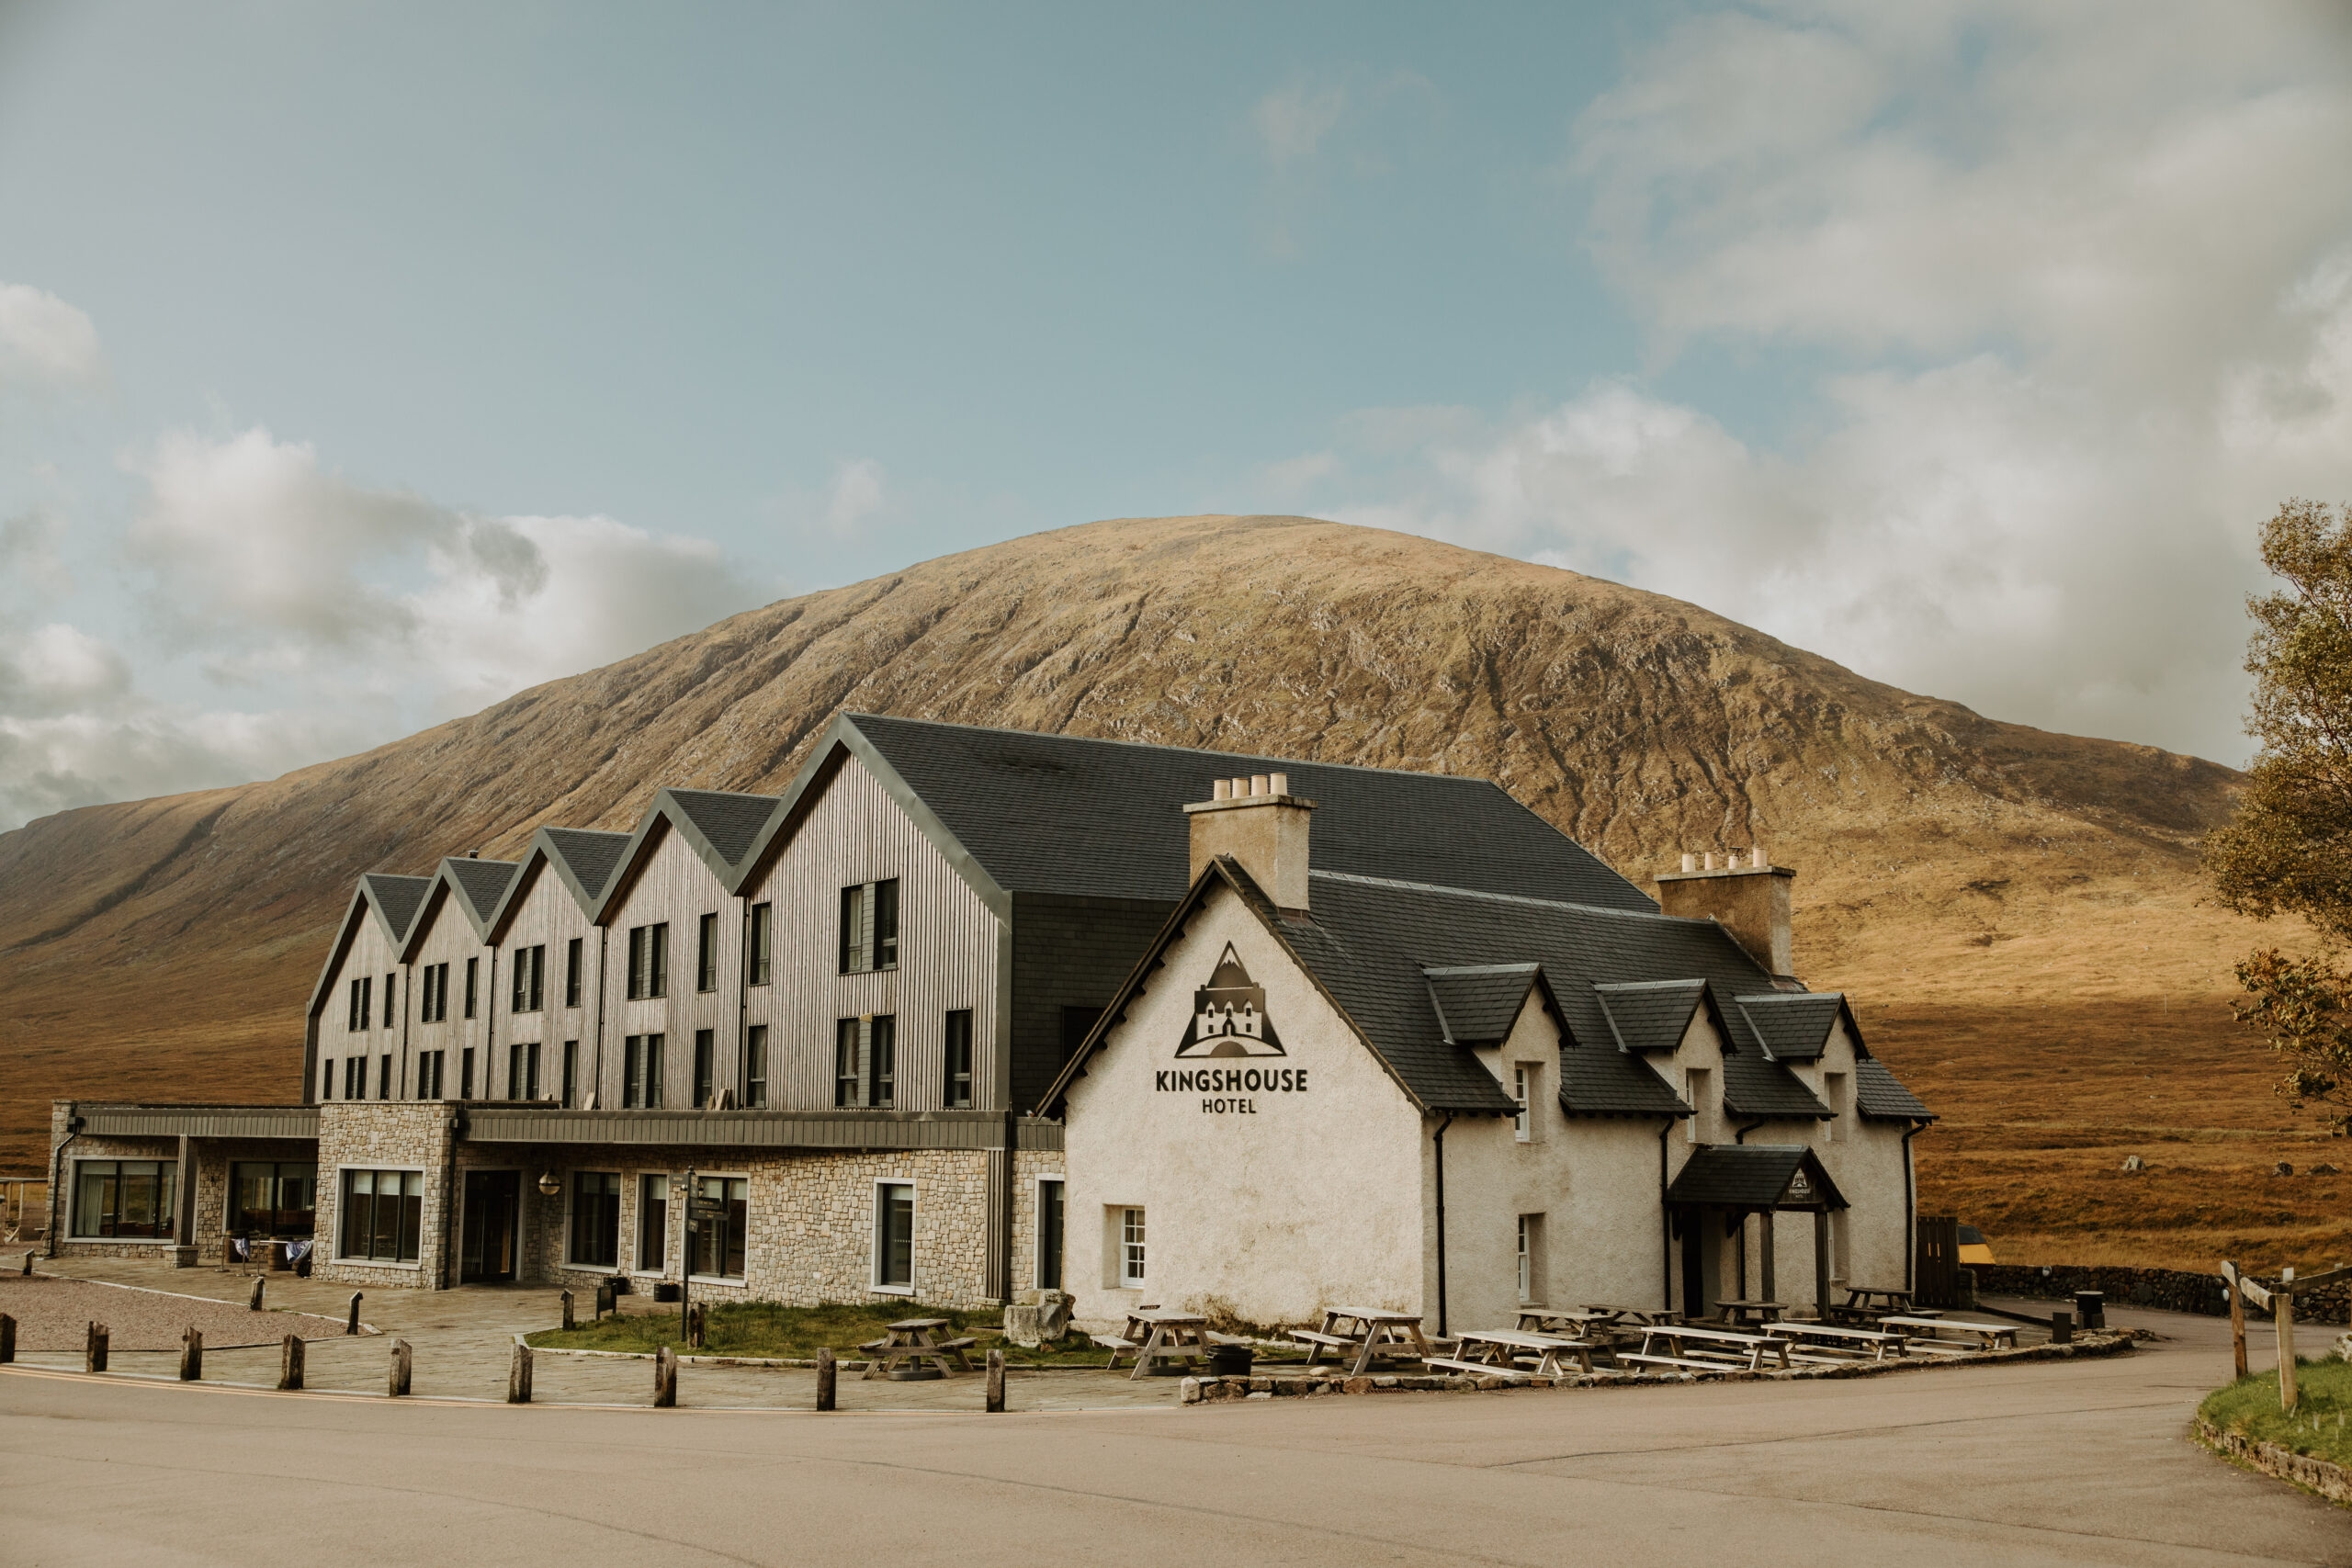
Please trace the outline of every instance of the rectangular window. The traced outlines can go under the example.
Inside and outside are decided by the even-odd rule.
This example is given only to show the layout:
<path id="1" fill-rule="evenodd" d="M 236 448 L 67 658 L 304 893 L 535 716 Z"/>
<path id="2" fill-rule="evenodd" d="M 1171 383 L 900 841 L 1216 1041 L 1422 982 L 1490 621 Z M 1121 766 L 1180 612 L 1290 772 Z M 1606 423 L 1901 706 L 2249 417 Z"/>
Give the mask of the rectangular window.
<path id="1" fill-rule="evenodd" d="M 1140 1288 L 1146 1280 L 1146 1230 L 1145 1211 L 1141 1208 L 1127 1208 L 1121 1211 L 1120 1226 L 1119 1284 L 1121 1288 Z"/>
<path id="2" fill-rule="evenodd" d="M 416 1098 L 420 1100 L 437 1100 L 443 1096 L 443 1066 L 446 1055 L 444 1051 L 419 1053 Z"/>
<path id="3" fill-rule="evenodd" d="M 544 943 L 526 947 L 517 947 L 513 953 L 511 989 L 511 1011 L 517 1013 L 541 1011 L 544 1005 Z"/>
<path id="4" fill-rule="evenodd" d="M 470 957 L 466 961 L 463 1018 L 470 1020 L 477 1016 L 479 968 L 479 957 Z"/>
<path id="5" fill-rule="evenodd" d="M 1834 1143 L 1840 1137 L 1845 1115 L 1849 1107 L 1848 1086 L 1849 1081 L 1849 1075 L 1842 1073 L 1825 1073 L 1824 1077 L 1824 1098 L 1831 1113 L 1831 1119 L 1822 1123 L 1824 1143 Z"/>
<path id="6" fill-rule="evenodd" d="M 871 1020 L 868 1032 L 868 1106 L 886 1108 L 895 1105 L 895 1016 L 878 1015 Z"/>
<path id="7" fill-rule="evenodd" d="M 377 1099 L 387 1101 L 391 1098 L 393 1083 L 393 1068 L 394 1057 L 387 1053 L 379 1058 L 378 1088 Z"/>
<path id="8" fill-rule="evenodd" d="M 1710 1073 L 1702 1069 L 1690 1069 L 1686 1071 L 1685 1097 L 1692 1113 L 1685 1122 L 1686 1141 L 1692 1144 L 1701 1142 L 1701 1121 L 1705 1112 Z"/>
<path id="9" fill-rule="evenodd" d="M 566 1109 L 575 1108 L 577 1098 L 578 1040 L 564 1041 L 562 1049 L 561 1105 Z"/>
<path id="10" fill-rule="evenodd" d="M 424 966 L 421 972 L 419 992 L 419 1022 L 431 1023 L 446 1021 L 447 1013 L 448 978 L 449 964 L 445 962 Z"/>
<path id="11" fill-rule="evenodd" d="M 697 919 L 696 991 L 709 992 L 717 989 L 718 963 L 718 918 L 717 913 L 704 913 Z"/>
<path id="12" fill-rule="evenodd" d="M 74 1236 L 96 1238 L 170 1238 L 175 1232 L 176 1165 L 170 1160 L 76 1160 L 75 1194 L 72 1213 Z"/>
<path id="13" fill-rule="evenodd" d="M 1544 1270 L 1544 1214 L 1533 1213 L 1518 1216 L 1518 1299 L 1522 1305 L 1546 1302 Z"/>
<path id="14" fill-rule="evenodd" d="M 715 1033 L 711 1029 L 695 1030 L 694 1040 L 694 1103 L 696 1108 L 708 1108 L 713 1100 L 715 1089 L 714 1079 Z"/>
<path id="15" fill-rule="evenodd" d="M 340 1257 L 350 1260 L 379 1262 L 415 1262 L 419 1258 L 424 1175 L 416 1171 L 346 1170 L 343 1173 Z"/>
<path id="16" fill-rule="evenodd" d="M 747 1032 L 744 1104 L 748 1108 L 764 1107 L 767 1100 L 767 1062 L 769 1026 L 752 1025 Z"/>
<path id="17" fill-rule="evenodd" d="M 671 1179 L 665 1174 L 641 1174 L 639 1186 L 637 1269 L 643 1272 L 661 1272 L 666 1268 L 667 1207 Z"/>
<path id="18" fill-rule="evenodd" d="M 876 1286 L 879 1290 L 911 1293 L 913 1286 L 912 1251 L 914 1225 L 914 1190 L 911 1184 L 886 1182 L 877 1184 L 876 1227 Z"/>
<path id="19" fill-rule="evenodd" d="M 239 1162 L 232 1163 L 225 1230 L 228 1235 L 249 1237 L 309 1238 L 314 1234 L 316 1167 L 312 1162 Z"/>
<path id="20" fill-rule="evenodd" d="M 383 992 L 381 1014 L 383 1027 L 390 1029 L 396 1027 L 398 1021 L 396 974 L 388 972 L 384 976 L 385 982 Z"/>
<path id="21" fill-rule="evenodd" d="M 569 1263 L 586 1267 L 608 1269 L 617 1267 L 620 1218 L 621 1178 L 618 1173 L 574 1172 L 572 1186 Z"/>
<path id="22" fill-rule="evenodd" d="M 565 1007 L 574 1009 L 582 1007 L 583 991 L 583 940 L 576 937 L 568 941 L 566 949 Z"/>
<path id="23" fill-rule="evenodd" d="M 632 928 L 629 936 L 629 965 L 627 995 L 631 999 L 648 999 L 666 997 L 667 943 L 667 926 L 665 922 Z"/>
<path id="24" fill-rule="evenodd" d="M 665 1036 L 657 1033 L 625 1037 L 623 1104 L 625 1108 L 659 1109 L 662 1104 L 662 1067 Z"/>
<path id="25" fill-rule="evenodd" d="M 354 978 L 348 982 L 346 1025 L 346 1032 L 356 1032 L 367 1026 L 363 1018 L 363 1001 L 364 988 L 370 983 L 363 978 Z"/>
<path id="26" fill-rule="evenodd" d="M 468 1046 L 461 1053 L 461 1066 L 460 1100 L 469 1100 L 474 1099 L 475 1049 Z"/>
<path id="27" fill-rule="evenodd" d="M 747 1238 L 748 1179 L 741 1178 L 698 1177 L 700 1203 L 689 1217 L 695 1227 L 693 1241 L 693 1272 L 699 1277 L 742 1279 Z M 715 1203 L 720 1207 L 714 1213 L 707 1206 Z"/>
<path id="28" fill-rule="evenodd" d="M 540 1046 L 538 1043 L 515 1042 L 510 1044 L 508 1088 L 508 1098 L 514 1100 L 536 1100 L 539 1097 Z"/>
<path id="29" fill-rule="evenodd" d="M 351 1028 L 354 1032 L 364 1031 L 372 1027 L 372 1010 L 373 984 L 372 977 L 363 977 L 354 982 L 356 991 Z"/>
<path id="30" fill-rule="evenodd" d="M 343 1098 L 347 1100 L 365 1099 L 366 1056 L 349 1056 L 345 1059 Z"/>
<path id="31" fill-rule="evenodd" d="M 1515 1120 L 1515 1135 L 1518 1142 L 1530 1142 L 1531 1132 L 1530 1118 L 1531 1077 L 1532 1071 L 1527 1065 L 1516 1065 L 1513 1070 L 1513 1095 L 1518 1106 Z"/>
<path id="32" fill-rule="evenodd" d="M 966 1108 L 972 1105 L 973 1045 L 973 1012 L 969 1010 L 950 1010 L 945 1016 L 944 1051 L 945 1077 L 944 1104 L 950 1108 Z"/>
<path id="33" fill-rule="evenodd" d="M 1065 1188 L 1061 1179 L 1043 1179 L 1038 1185 L 1036 1284 L 1039 1289 L 1059 1290 L 1062 1282 L 1062 1256 L 1064 1245 Z"/>
<path id="34" fill-rule="evenodd" d="M 850 1107 L 858 1103 L 860 1081 L 859 1063 L 860 1024 L 856 1018 L 846 1018 L 837 1021 L 835 1076 L 837 1107 Z"/>
<path id="35" fill-rule="evenodd" d="M 335 1063 L 333 1058 L 324 1058 L 322 1062 L 322 1078 L 318 1097 L 321 1101 L 332 1100 L 334 1081 Z"/>
<path id="36" fill-rule="evenodd" d="M 754 986 L 770 984 L 772 971 L 772 907 L 765 902 L 752 907 L 750 913 L 750 929 L 748 937 L 747 975 L 748 983 Z"/>
<path id="37" fill-rule="evenodd" d="M 892 969 L 898 965 L 899 885 L 896 878 L 842 888 L 841 898 L 840 971 L 844 974 Z"/>

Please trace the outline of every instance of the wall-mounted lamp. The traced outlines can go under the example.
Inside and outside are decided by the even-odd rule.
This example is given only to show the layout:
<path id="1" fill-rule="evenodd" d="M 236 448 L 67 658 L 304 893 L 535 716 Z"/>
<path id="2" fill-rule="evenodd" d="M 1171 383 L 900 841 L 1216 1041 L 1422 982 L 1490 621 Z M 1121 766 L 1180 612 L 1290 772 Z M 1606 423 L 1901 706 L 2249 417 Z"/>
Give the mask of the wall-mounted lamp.
<path id="1" fill-rule="evenodd" d="M 545 1196 L 551 1198 L 557 1196 L 560 1190 L 560 1182 L 557 1175 L 550 1170 L 543 1173 L 537 1180 L 537 1189 Z"/>

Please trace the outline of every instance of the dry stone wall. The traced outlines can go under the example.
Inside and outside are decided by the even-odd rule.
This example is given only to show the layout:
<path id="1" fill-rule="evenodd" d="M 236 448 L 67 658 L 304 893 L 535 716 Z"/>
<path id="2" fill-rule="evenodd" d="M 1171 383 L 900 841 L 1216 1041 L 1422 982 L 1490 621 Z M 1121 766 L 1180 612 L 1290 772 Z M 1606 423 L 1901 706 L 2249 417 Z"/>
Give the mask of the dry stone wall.
<path id="1" fill-rule="evenodd" d="M 1975 1265 L 1973 1270 L 1978 1293 L 2067 1300 L 2077 1291 L 2102 1291 L 2106 1304 L 2143 1306 L 2205 1315 L 2227 1316 L 2229 1308 L 2226 1291 L 2219 1275 L 2165 1269 L 2087 1266 Z M 2296 1297 L 2295 1316 L 2300 1321 L 2346 1324 L 2348 1307 L 2352 1307 L 2352 1292 L 2340 1282 Z M 2276 1281 L 2249 1275 L 2266 1285 Z"/>

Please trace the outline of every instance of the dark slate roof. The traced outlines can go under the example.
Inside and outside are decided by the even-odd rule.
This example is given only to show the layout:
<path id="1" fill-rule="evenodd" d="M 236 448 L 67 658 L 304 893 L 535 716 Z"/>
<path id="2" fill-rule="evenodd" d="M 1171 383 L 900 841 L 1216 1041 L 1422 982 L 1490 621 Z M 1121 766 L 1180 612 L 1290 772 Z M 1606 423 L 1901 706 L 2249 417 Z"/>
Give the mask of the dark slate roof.
<path id="1" fill-rule="evenodd" d="M 592 901 L 600 893 L 631 839 L 629 833 L 551 828 L 545 830 L 550 846 L 562 859 L 577 884 Z"/>
<path id="2" fill-rule="evenodd" d="M 1673 1050 L 1679 1044 L 1706 993 L 1706 981 L 1694 979 L 1595 984 L 1594 991 L 1621 1051 L 1639 1052 Z"/>
<path id="3" fill-rule="evenodd" d="M 1309 850 L 1314 869 L 1393 877 L 1634 911 L 1655 911 L 1653 899 L 1488 780 L 988 728 L 859 714 L 843 716 L 1002 889 L 1018 892 L 1177 902 L 1191 886 L 1190 829 L 1182 806 L 1208 799 L 1214 780 L 1238 774 L 1286 772 L 1293 793 L 1317 804 Z"/>
<path id="4" fill-rule="evenodd" d="M 1845 1008 L 1841 993 L 1780 993 L 1734 998 L 1736 1006 L 1763 1043 L 1769 1055 L 1778 1061 L 1817 1061 L 1824 1052 L 1830 1032 Z"/>
<path id="5" fill-rule="evenodd" d="M 432 883 L 432 878 L 382 874 L 366 874 L 363 878 L 376 906 L 392 928 L 392 936 L 396 942 L 405 936 Z"/>
<path id="6" fill-rule="evenodd" d="M 1776 1207 L 1801 1168 L 1815 1193 L 1811 1201 L 1799 1200 L 1799 1206 L 1848 1207 L 1816 1156 L 1804 1145 L 1709 1145 L 1697 1149 L 1670 1183 L 1665 1201 L 1670 1204 L 1702 1204 L 1752 1209 Z"/>
<path id="7" fill-rule="evenodd" d="M 1875 1057 L 1862 1056 L 1856 1061 L 1856 1107 L 1861 1116 L 1873 1119 L 1934 1121 L 1933 1113 Z"/>
<path id="8" fill-rule="evenodd" d="M 1506 1039 L 1536 980 L 1539 969 L 1532 962 L 1509 964 L 1435 968 L 1425 971 L 1443 1037 L 1456 1043 L 1492 1044 Z"/>
<path id="9" fill-rule="evenodd" d="M 520 865 L 513 862 L 453 857 L 445 862 L 453 880 L 471 907 L 470 914 L 477 928 L 486 923 Z"/>
<path id="10" fill-rule="evenodd" d="M 777 796 L 673 788 L 664 791 L 714 849 L 730 866 L 741 863 L 777 803 Z"/>

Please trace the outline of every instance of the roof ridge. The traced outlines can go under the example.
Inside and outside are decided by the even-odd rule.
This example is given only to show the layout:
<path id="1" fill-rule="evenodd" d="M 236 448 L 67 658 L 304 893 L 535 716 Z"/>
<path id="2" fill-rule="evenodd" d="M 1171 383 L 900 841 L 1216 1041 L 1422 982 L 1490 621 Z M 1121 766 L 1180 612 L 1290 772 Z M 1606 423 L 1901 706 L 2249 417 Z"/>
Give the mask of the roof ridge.
<path id="1" fill-rule="evenodd" d="M 1529 896 L 1497 893 L 1472 888 L 1310 868 L 1309 877 L 1420 892 L 1431 892 L 1502 903 L 1590 912 L 1596 914 L 1698 927 L 1714 926 L 1717 922 L 1708 919 L 1669 916 L 1655 911 L 1628 909 L 1566 900 L 1539 898 Z"/>
<path id="2" fill-rule="evenodd" d="M 1228 757 L 1236 760 L 1282 762 L 1300 766 L 1482 784 L 1500 789 L 1498 782 L 1482 775 L 1448 773 L 1402 768 L 1386 768 L 1307 758 L 1284 758 L 1263 753 L 1226 752 L 1200 747 L 1187 747 L 1160 742 L 1073 735 L 1063 732 L 1034 731 L 842 709 L 842 716 L 854 721 L 867 719 L 1024 739 L 1054 740 L 1207 757 Z"/>
<path id="3" fill-rule="evenodd" d="M 1522 974 L 1541 970 L 1540 963 L 1531 960 L 1508 962 L 1486 964 L 1419 966 L 1425 976 L 1446 976 L 1507 974 Z"/>

